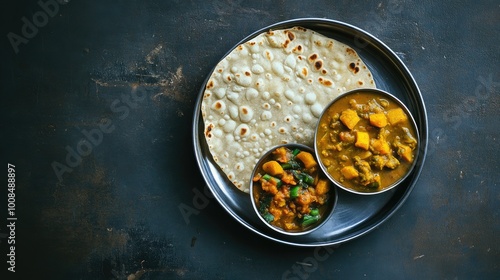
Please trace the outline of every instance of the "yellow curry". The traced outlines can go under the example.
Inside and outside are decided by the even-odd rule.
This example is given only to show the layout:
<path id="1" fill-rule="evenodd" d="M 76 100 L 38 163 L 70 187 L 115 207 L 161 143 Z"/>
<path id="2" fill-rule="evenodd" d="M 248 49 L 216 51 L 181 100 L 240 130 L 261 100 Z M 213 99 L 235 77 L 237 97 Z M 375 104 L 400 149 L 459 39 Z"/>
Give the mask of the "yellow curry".
<path id="1" fill-rule="evenodd" d="M 417 144 L 416 135 L 412 120 L 396 102 L 375 92 L 358 92 L 341 97 L 328 108 L 320 119 L 316 139 L 316 147 L 319 157 L 329 174 L 344 187 L 362 193 L 378 192 L 390 186 L 404 176 L 412 166 L 416 156 Z"/>

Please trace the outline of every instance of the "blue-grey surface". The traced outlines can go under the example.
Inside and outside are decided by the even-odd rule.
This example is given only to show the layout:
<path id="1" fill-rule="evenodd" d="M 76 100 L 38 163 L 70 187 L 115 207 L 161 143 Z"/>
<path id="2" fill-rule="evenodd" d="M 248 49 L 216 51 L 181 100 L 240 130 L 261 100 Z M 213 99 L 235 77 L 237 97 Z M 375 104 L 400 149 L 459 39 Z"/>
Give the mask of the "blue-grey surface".
<path id="1" fill-rule="evenodd" d="M 2 279 L 218 279 L 498 279 L 500 275 L 500 180 L 499 170 L 500 46 L 500 4 L 496 1 L 221 1 L 83 1 L 27 0 L 4 3 L 2 7 L 0 156 L 4 177 L 0 200 L 0 254 Z M 209 193 L 196 164 L 191 138 L 193 112 L 199 89 L 211 69 L 234 44 L 256 30 L 279 21 L 303 17 L 329 18 L 352 24 L 378 37 L 400 56 L 418 83 L 426 104 L 429 121 L 429 147 L 424 168 L 414 190 L 405 203 L 387 222 L 361 238 L 331 248 L 299 248 L 278 244 L 260 237 L 232 219 Z M 16 172 L 15 207 L 15 273 L 8 271 L 10 255 L 8 210 L 7 163 L 14 164 Z"/>

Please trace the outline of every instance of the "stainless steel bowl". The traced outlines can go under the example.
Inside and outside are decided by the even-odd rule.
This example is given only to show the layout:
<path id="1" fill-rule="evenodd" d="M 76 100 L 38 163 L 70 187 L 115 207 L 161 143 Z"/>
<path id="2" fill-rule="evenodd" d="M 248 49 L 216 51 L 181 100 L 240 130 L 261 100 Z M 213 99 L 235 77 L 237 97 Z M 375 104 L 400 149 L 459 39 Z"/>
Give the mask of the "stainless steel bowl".
<path id="1" fill-rule="evenodd" d="M 370 195 L 379 194 L 388 191 L 397 187 L 401 182 L 405 180 L 412 171 L 416 164 L 420 152 L 419 145 L 421 144 L 418 140 L 415 150 L 414 159 L 404 174 L 400 177 L 390 184 L 382 188 L 373 189 L 365 188 L 353 189 L 342 182 L 340 178 L 337 178 L 332 174 L 334 171 L 329 170 L 325 163 L 326 157 L 321 154 L 318 145 L 318 136 L 320 128 L 319 124 L 329 113 L 331 107 L 338 102 L 342 100 L 345 102 L 360 94 L 364 93 L 375 94 L 395 104 L 402 109 L 406 115 L 411 126 L 415 133 L 414 138 L 416 139 L 420 139 L 418 128 L 411 113 L 405 105 L 397 98 L 393 95 L 383 90 L 371 88 L 360 88 L 344 93 L 330 102 L 324 109 L 320 117 L 315 131 L 314 148 L 320 167 L 329 179 L 336 185 L 342 189 L 352 193 L 364 195 Z M 337 152 L 329 152 L 333 154 Z"/>
<path id="2" fill-rule="evenodd" d="M 289 231 L 273 225 L 266 221 L 261 214 L 258 208 L 258 204 L 255 200 L 254 192 L 257 191 L 256 186 L 252 179 L 261 168 L 263 164 L 269 159 L 273 151 L 281 147 L 285 147 L 291 150 L 297 149 L 311 153 L 317 162 L 319 161 L 315 156 L 314 149 L 306 145 L 289 143 L 275 146 L 264 154 L 259 160 L 252 173 L 250 183 L 250 195 L 253 208 L 256 214 L 262 222 L 264 224 L 273 230 L 281 234 L 294 236 L 307 234 L 319 228 L 330 219 L 337 201 L 337 191 L 335 186 L 330 183 L 329 197 L 327 203 L 321 207 L 325 207 L 321 214 L 320 220 L 309 227 L 303 228 L 305 230 Z M 318 164 L 317 171 L 321 178 L 328 180 Z"/>

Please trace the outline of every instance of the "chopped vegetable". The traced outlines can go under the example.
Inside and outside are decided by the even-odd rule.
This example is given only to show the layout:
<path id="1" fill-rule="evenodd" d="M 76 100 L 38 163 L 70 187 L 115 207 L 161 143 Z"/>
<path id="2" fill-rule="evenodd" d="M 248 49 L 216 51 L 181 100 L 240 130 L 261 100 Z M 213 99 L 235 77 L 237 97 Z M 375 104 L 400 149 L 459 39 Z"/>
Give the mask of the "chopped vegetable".
<path id="1" fill-rule="evenodd" d="M 273 221 L 274 220 L 274 216 L 268 212 L 267 212 L 263 214 L 263 218 L 269 223 Z"/>
<path id="2" fill-rule="evenodd" d="M 370 142 L 368 132 L 356 131 L 356 139 L 355 146 L 361 148 L 368 151 Z"/>
<path id="3" fill-rule="evenodd" d="M 380 155 L 377 155 L 373 156 L 371 161 L 371 165 L 379 169 L 380 170 L 382 170 L 385 166 L 388 161 L 388 158 L 385 156 Z"/>
<path id="4" fill-rule="evenodd" d="M 397 109 L 392 109 L 387 111 L 387 117 L 390 124 L 394 126 L 395 125 L 399 123 L 404 122 L 407 120 L 407 117 L 403 110 L 400 108 L 395 108 Z"/>
<path id="5" fill-rule="evenodd" d="M 390 154 L 388 156 L 388 160 L 386 164 L 385 163 L 385 167 L 390 168 L 388 169 L 393 169 L 397 168 L 400 164 L 399 160 Z"/>
<path id="6" fill-rule="evenodd" d="M 299 194 L 299 191 L 301 187 L 299 186 L 295 186 L 291 188 L 290 191 L 290 198 L 297 198 Z"/>
<path id="7" fill-rule="evenodd" d="M 316 185 L 316 193 L 317 195 L 321 195 L 326 194 L 329 190 L 329 183 L 328 181 L 324 179 L 319 179 Z"/>
<path id="8" fill-rule="evenodd" d="M 263 164 L 263 170 L 273 176 L 282 175 L 284 171 L 282 167 L 278 162 L 273 160 L 274 161 L 269 161 Z"/>
<path id="9" fill-rule="evenodd" d="M 317 222 L 319 220 L 320 216 L 318 215 L 314 216 L 306 214 L 303 218 L 302 226 L 305 227 Z"/>
<path id="10" fill-rule="evenodd" d="M 370 147 L 372 151 L 376 154 L 385 155 L 390 153 L 391 151 L 390 145 L 389 144 L 386 140 L 382 139 L 373 139 L 373 140 Z"/>
<path id="11" fill-rule="evenodd" d="M 366 161 L 359 158 L 359 157 L 356 156 L 352 159 L 354 159 L 355 165 L 357 169 L 359 172 L 359 182 L 364 186 L 368 185 L 374 181 L 374 175 L 376 174 L 372 173 L 372 172 L 370 164 Z"/>
<path id="12" fill-rule="evenodd" d="M 268 174 L 266 174 L 261 178 L 271 183 L 276 186 L 281 186 L 281 180 Z"/>
<path id="13" fill-rule="evenodd" d="M 299 163 L 295 161 L 291 160 L 287 162 L 282 164 L 282 168 L 286 170 L 291 169 L 299 169 L 300 167 Z"/>
<path id="14" fill-rule="evenodd" d="M 314 216 L 320 215 L 319 214 L 319 210 L 317 209 L 311 209 L 309 215 Z"/>
<path id="15" fill-rule="evenodd" d="M 309 185 L 313 185 L 314 183 L 314 178 L 310 175 L 306 173 L 301 173 L 301 175 L 303 182 L 304 182 Z"/>
<path id="16" fill-rule="evenodd" d="M 259 201 L 259 207 L 258 209 L 262 216 L 267 220 L 271 217 L 268 216 L 267 219 L 265 216 L 268 214 L 272 216 L 273 215 L 269 214 L 268 209 L 270 206 L 272 199 L 272 197 L 267 195 L 263 196 L 262 196 Z M 274 217 L 273 218 L 274 220 Z"/>
<path id="17" fill-rule="evenodd" d="M 296 155 L 296 159 L 300 160 L 304 165 L 305 169 L 309 169 L 318 165 L 312 154 L 308 152 L 302 151 Z"/>
<path id="18" fill-rule="evenodd" d="M 289 158 L 288 159 L 287 149 L 283 147 L 279 147 L 272 152 L 276 161 L 283 163 L 287 162 Z"/>
<path id="19" fill-rule="evenodd" d="M 296 171 L 298 170 L 294 170 L 290 173 L 298 180 L 298 184 L 302 185 L 305 188 L 309 187 L 307 186 L 309 185 L 313 185 L 315 180 L 314 179 L 312 176 L 304 172 Z"/>
<path id="20" fill-rule="evenodd" d="M 407 162 L 411 162 L 413 161 L 412 150 L 409 146 L 399 143 L 395 145 L 398 147 L 397 154 L 401 156 L 401 158 L 407 161 Z"/>
<path id="21" fill-rule="evenodd" d="M 339 133 L 339 137 L 342 142 L 347 143 L 353 143 L 355 140 L 355 136 L 350 132 L 352 131 L 343 131 Z"/>
<path id="22" fill-rule="evenodd" d="M 359 176 L 359 173 L 354 166 L 346 166 L 341 169 L 341 171 L 342 175 L 347 179 L 349 180 L 355 178 Z"/>
<path id="23" fill-rule="evenodd" d="M 343 111 L 340 117 L 341 122 L 347 127 L 351 130 L 353 129 L 360 120 L 360 118 L 355 110 L 349 109 L 347 109 Z"/>
<path id="24" fill-rule="evenodd" d="M 359 156 L 362 159 L 366 159 L 372 156 L 373 154 L 369 151 L 364 151 L 360 153 Z"/>
<path id="25" fill-rule="evenodd" d="M 413 136 L 410 131 L 407 127 L 402 127 L 402 129 L 404 133 L 403 137 L 403 141 L 404 143 L 410 145 L 413 149 L 417 143 L 417 141 Z"/>
<path id="26" fill-rule="evenodd" d="M 387 118 L 385 114 L 383 113 L 374 113 L 369 116 L 370 124 L 376 127 L 377 127 L 381 128 L 386 126 L 387 124 Z"/>

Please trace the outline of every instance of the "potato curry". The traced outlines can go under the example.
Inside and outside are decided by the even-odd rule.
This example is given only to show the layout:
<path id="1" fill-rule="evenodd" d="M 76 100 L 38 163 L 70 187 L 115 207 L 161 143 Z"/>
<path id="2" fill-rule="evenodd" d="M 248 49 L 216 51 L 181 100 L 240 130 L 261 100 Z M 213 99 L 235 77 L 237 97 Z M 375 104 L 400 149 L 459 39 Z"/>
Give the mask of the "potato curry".
<path id="1" fill-rule="evenodd" d="M 417 144 L 415 129 L 412 120 L 405 112 L 398 103 L 375 92 L 369 91 L 365 92 L 358 92 L 341 97 L 328 108 L 320 119 L 316 139 L 316 148 L 318 156 L 329 174 L 344 187 L 362 193 L 378 192 L 390 186 L 404 176 L 412 166 L 416 156 Z"/>
<path id="2" fill-rule="evenodd" d="M 273 150 L 270 154 L 257 169 L 253 179 L 254 185 L 252 193 L 256 207 L 264 220 L 270 224 L 288 232 L 296 232 L 305 230 L 317 224 L 321 219 L 325 211 L 326 205 L 329 198 L 330 183 L 328 179 L 319 175 L 319 166 L 312 153 L 298 149 L 291 149 L 282 146 Z"/>

